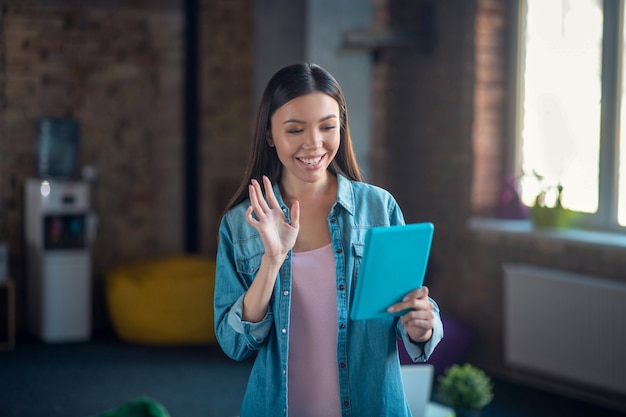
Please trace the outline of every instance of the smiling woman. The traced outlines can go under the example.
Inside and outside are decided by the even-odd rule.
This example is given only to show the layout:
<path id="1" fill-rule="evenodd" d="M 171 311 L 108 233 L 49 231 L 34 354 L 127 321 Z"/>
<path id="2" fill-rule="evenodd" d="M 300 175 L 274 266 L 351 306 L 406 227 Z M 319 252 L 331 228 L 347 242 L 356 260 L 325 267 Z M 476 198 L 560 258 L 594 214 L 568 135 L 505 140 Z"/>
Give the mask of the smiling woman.
<path id="1" fill-rule="evenodd" d="M 278 109 L 271 118 L 271 132 L 268 138 L 268 143 L 271 147 L 275 147 L 279 158 L 285 169 L 282 179 L 286 188 L 293 188 L 288 185 L 294 181 L 314 182 L 326 174 L 329 166 L 336 154 L 340 144 L 339 119 L 339 110 L 338 103 L 331 97 L 323 93 L 318 92 L 295 98 Z"/>
<path id="2" fill-rule="evenodd" d="M 237 361 L 256 356 L 241 410 L 241 416 L 292 414 L 300 416 L 381 415 L 409 416 L 410 410 L 403 390 L 396 339 L 399 338 L 413 361 L 426 361 L 443 335 L 443 328 L 436 303 L 430 298 L 427 287 L 413 288 L 388 307 L 406 313 L 359 321 L 350 320 L 355 280 L 361 260 L 366 231 L 374 227 L 404 225 L 403 215 L 393 196 L 385 190 L 362 182 L 352 147 L 344 96 L 336 80 L 320 66 L 299 64 L 283 68 L 268 83 L 261 102 L 247 172 L 220 224 L 214 304 L 216 337 L 225 354 Z M 388 270 L 380 279 L 395 279 Z"/>
<path id="3" fill-rule="evenodd" d="M 262 98 L 257 115 L 255 130 L 246 173 L 238 189 L 227 206 L 226 211 L 245 200 L 248 196 L 248 187 L 252 179 L 261 180 L 263 176 L 267 176 L 272 183 L 277 183 L 280 179 L 283 170 L 277 152 L 267 152 L 271 146 L 268 139 L 272 133 L 272 117 L 281 107 L 295 99 L 317 92 L 323 93 L 335 101 L 339 109 L 337 124 L 339 131 L 339 143 L 337 151 L 328 168 L 329 172 L 343 175 L 351 180 L 361 181 L 361 174 L 354 153 L 348 120 L 348 114 L 344 95 L 340 86 L 332 76 L 319 66 L 305 64 L 300 66 L 296 65 L 284 68 L 280 71 L 269 81 Z M 303 121 L 296 118 L 294 121 Z M 331 111 L 328 115 L 335 114 Z M 306 67 L 304 71 L 299 70 Z"/>

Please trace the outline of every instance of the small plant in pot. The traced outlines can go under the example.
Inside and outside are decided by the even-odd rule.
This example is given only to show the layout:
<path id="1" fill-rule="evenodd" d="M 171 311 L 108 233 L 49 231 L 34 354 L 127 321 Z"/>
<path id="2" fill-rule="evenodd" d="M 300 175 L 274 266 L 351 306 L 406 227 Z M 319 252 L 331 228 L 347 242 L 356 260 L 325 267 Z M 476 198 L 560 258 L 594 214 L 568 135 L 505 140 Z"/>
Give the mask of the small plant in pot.
<path id="1" fill-rule="evenodd" d="M 481 410 L 493 400 L 493 386 L 490 377 L 485 374 L 482 370 L 468 363 L 461 365 L 455 364 L 449 368 L 439 377 L 438 381 L 437 398 L 443 403 L 451 407 L 455 410 L 456 417 L 475 417 L 480 416 Z"/>

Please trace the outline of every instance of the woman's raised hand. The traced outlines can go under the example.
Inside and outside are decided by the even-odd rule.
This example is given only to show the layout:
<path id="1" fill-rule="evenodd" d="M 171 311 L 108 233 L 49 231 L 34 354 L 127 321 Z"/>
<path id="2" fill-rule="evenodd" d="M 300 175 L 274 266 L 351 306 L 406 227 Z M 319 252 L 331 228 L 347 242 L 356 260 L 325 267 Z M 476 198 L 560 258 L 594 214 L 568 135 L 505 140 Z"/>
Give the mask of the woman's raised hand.
<path id="1" fill-rule="evenodd" d="M 299 219 L 300 209 L 297 201 L 291 206 L 291 222 L 289 223 L 278 202 L 273 191 L 271 182 L 268 177 L 263 176 L 263 180 L 266 197 L 264 197 L 259 182 L 253 179 L 249 187 L 249 193 L 251 204 L 246 213 L 246 221 L 259 232 L 261 238 L 265 249 L 265 255 L 282 263 L 288 252 L 294 247 L 299 230 Z"/>

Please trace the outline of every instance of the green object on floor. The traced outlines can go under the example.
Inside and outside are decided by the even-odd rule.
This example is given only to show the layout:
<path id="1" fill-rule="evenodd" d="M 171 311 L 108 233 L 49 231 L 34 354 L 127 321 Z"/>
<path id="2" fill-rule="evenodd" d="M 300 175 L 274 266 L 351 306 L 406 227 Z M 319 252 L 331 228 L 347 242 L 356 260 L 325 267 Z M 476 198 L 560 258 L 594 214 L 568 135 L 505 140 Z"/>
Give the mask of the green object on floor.
<path id="1" fill-rule="evenodd" d="M 114 409 L 109 410 L 95 417 L 171 417 L 163 405 L 149 398 L 138 398 Z"/>

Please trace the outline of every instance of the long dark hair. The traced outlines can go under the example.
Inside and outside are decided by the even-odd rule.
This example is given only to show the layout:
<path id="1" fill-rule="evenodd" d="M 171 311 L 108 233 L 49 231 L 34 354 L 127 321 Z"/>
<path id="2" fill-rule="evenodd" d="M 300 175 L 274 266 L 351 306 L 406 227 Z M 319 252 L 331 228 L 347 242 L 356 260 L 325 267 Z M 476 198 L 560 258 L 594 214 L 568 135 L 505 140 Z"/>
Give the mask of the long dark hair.
<path id="1" fill-rule="evenodd" d="M 268 176 L 274 185 L 281 178 L 282 166 L 275 148 L 270 146 L 267 141 L 268 134 L 271 130 L 271 118 L 275 111 L 288 102 L 298 97 L 316 92 L 322 92 L 335 99 L 339 105 L 340 119 L 340 142 L 337 154 L 327 169 L 334 174 L 340 174 L 352 180 L 361 181 L 360 173 L 352 145 L 348 121 L 348 114 L 344 94 L 339 84 L 330 73 L 318 65 L 305 63 L 290 65 L 279 70 L 269 81 L 263 94 L 258 110 L 253 141 L 247 167 L 242 182 L 226 207 L 226 211 L 248 198 L 248 186 L 253 178 L 260 181 L 263 175 Z"/>

